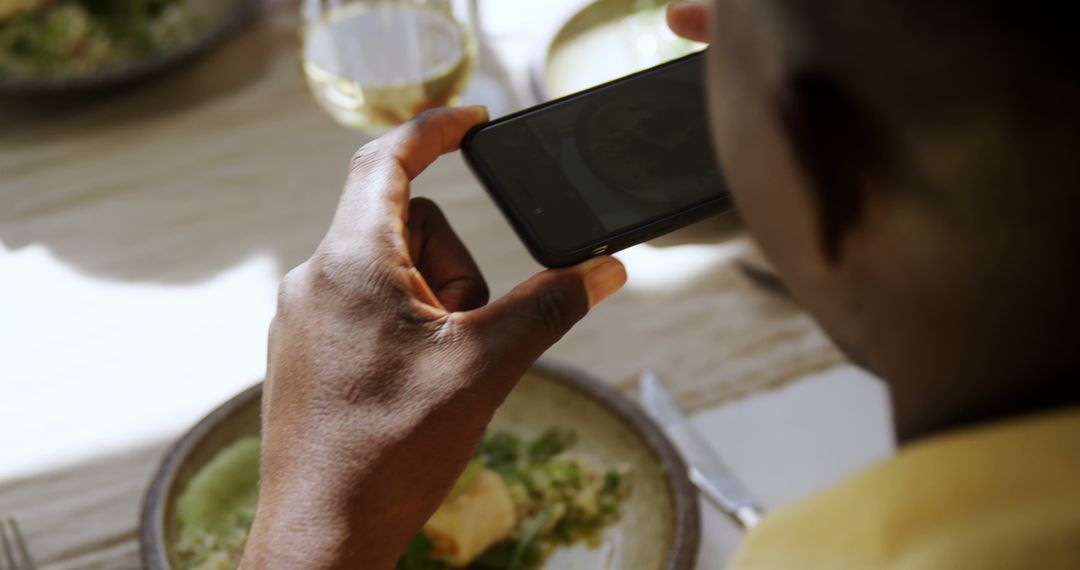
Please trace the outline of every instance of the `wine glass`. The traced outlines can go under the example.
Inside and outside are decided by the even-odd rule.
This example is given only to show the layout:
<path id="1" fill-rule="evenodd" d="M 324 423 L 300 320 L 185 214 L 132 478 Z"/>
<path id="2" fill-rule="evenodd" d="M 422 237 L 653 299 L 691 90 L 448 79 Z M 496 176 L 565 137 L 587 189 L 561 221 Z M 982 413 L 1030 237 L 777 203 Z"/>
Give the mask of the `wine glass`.
<path id="1" fill-rule="evenodd" d="M 378 134 L 428 108 L 455 103 L 472 75 L 477 56 L 475 0 L 304 0 L 302 8 L 303 25 L 301 54 L 304 74 L 316 101 L 339 123 L 373 134 Z"/>

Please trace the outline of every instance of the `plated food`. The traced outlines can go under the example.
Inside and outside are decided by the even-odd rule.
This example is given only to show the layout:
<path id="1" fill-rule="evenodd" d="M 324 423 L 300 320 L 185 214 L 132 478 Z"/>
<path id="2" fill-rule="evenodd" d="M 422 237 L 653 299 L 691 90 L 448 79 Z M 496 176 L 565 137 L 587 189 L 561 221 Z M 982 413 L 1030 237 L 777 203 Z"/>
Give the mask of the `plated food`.
<path id="1" fill-rule="evenodd" d="M 483 563 L 508 564 L 517 550 L 522 563 L 543 570 L 692 570 L 700 540 L 697 496 L 686 475 L 686 467 L 660 430 L 622 395 L 574 370 L 548 364 L 537 364 L 521 380 L 492 418 L 488 438 L 453 494 L 410 547 L 407 569 L 443 570 L 468 559 L 472 568 L 493 568 Z M 246 529 L 253 510 L 260 418 L 261 384 L 234 397 L 199 422 L 171 449 L 146 492 L 140 534 L 143 566 L 152 570 L 184 569 L 185 548 L 204 548 L 226 558 L 239 554 L 244 535 L 228 533 L 228 528 Z M 225 482 L 196 493 L 218 498 L 206 503 L 186 498 L 187 491 L 217 478 Z M 194 520 L 213 533 L 184 533 L 180 519 Z M 489 514 L 481 519 L 468 515 L 476 509 Z"/>
<path id="2" fill-rule="evenodd" d="M 182 63 L 207 50 L 249 18 L 256 10 L 260 0 L 0 0 L 0 94 L 12 95 L 65 92 L 110 86 L 140 78 Z"/>
<path id="3" fill-rule="evenodd" d="M 626 466 L 606 466 L 586 454 L 575 452 L 576 432 L 554 426 L 528 441 L 509 431 L 489 433 L 443 503 L 411 543 L 396 569 L 401 570 L 532 570 L 539 567 L 558 546 L 584 542 L 598 547 L 602 530 L 618 519 L 621 503 L 630 493 L 630 471 Z M 256 507 L 260 442 L 257 437 L 244 437 L 219 452 L 193 477 L 177 500 L 176 517 L 180 532 L 175 547 L 182 570 L 229 570 L 237 568 Z"/>
<path id="4" fill-rule="evenodd" d="M 187 13 L 185 0 L 0 0 L 0 76 L 49 76 L 81 74 L 116 66 L 163 52 L 189 41 L 199 30 L 201 22 Z"/>

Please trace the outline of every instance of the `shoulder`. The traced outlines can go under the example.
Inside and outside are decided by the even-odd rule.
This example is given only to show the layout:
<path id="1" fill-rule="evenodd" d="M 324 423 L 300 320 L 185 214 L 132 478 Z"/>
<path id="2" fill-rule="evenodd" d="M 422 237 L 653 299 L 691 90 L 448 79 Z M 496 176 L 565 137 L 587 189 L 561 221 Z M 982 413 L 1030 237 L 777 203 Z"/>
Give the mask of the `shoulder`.
<path id="1" fill-rule="evenodd" d="M 823 569 L 834 570 L 887 568 L 893 570 L 979 569 L 989 570 L 1037 567 L 1043 569 L 1080 569 L 1080 407 L 947 434 L 906 448 L 893 458 L 801 502 L 771 514 L 747 536 L 734 566 L 735 570 Z"/>

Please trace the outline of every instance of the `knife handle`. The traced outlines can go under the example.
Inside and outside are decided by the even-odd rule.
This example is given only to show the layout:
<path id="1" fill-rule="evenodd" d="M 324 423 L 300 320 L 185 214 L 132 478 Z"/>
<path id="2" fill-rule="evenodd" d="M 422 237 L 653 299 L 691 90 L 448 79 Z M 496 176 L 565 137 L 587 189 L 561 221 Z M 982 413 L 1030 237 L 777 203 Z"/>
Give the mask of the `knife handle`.
<path id="1" fill-rule="evenodd" d="M 695 467 L 690 466 L 688 473 L 690 480 L 706 498 L 744 530 L 749 530 L 758 524 L 764 515 L 763 509 L 752 500 L 744 499 L 736 503 L 725 497 L 711 480 Z"/>
<path id="2" fill-rule="evenodd" d="M 760 521 L 763 515 L 763 510 L 755 505 L 748 505 L 737 508 L 731 515 L 744 529 L 748 530 L 756 526 Z"/>

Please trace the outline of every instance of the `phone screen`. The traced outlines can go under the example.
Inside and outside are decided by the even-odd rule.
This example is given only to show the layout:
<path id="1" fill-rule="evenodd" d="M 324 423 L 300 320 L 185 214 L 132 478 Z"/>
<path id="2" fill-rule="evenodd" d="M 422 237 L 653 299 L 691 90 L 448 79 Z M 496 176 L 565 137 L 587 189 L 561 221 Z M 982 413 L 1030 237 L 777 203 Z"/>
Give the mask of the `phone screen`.
<path id="1" fill-rule="evenodd" d="M 695 54 L 674 62 L 486 126 L 475 133 L 469 147 L 474 162 L 481 158 L 481 166 L 502 198 L 503 205 L 531 235 L 552 251 L 573 251 L 611 236 L 727 196 L 709 140 L 702 76 L 702 54 Z"/>

